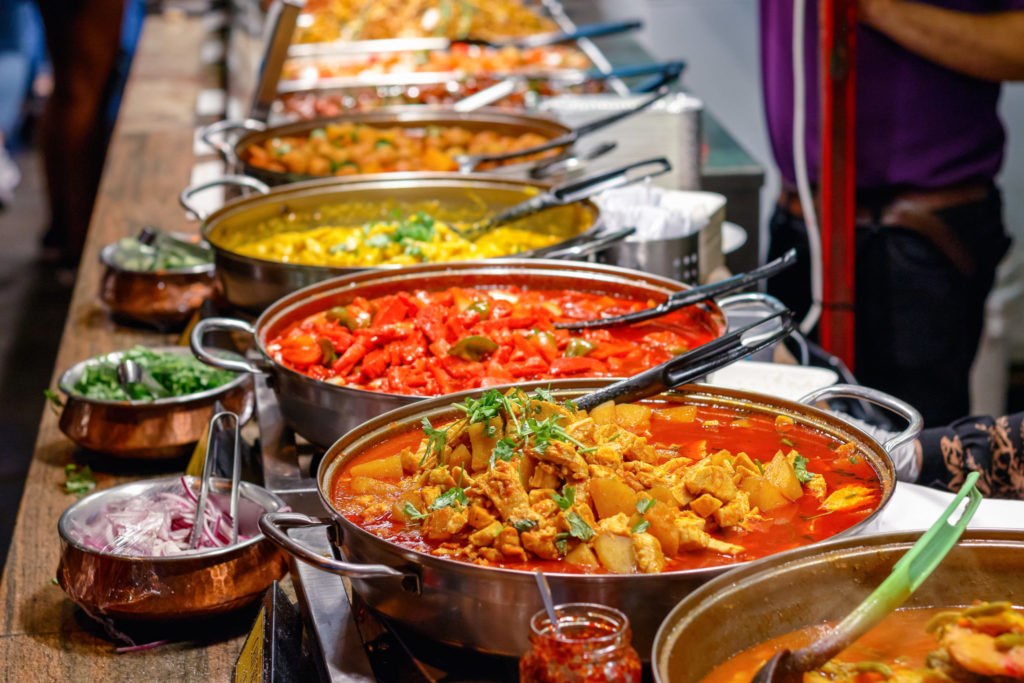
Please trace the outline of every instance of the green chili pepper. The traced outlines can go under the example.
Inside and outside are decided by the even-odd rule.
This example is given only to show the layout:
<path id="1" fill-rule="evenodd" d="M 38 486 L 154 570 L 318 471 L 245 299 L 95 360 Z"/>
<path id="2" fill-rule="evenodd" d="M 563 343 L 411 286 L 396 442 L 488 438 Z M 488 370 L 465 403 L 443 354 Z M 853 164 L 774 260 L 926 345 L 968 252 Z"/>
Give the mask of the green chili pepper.
<path id="1" fill-rule="evenodd" d="M 393 147 L 394 143 L 390 140 L 385 138 L 382 138 L 375 141 L 374 145 L 374 149 L 379 149 L 384 146 L 389 146 Z"/>
<path id="2" fill-rule="evenodd" d="M 564 355 L 568 357 L 579 357 L 586 356 L 596 348 L 596 344 L 583 338 L 577 337 L 573 337 L 569 342 L 565 350 Z"/>
<path id="3" fill-rule="evenodd" d="M 1024 634 L 1015 632 L 1007 632 L 999 635 L 995 637 L 994 642 L 996 649 L 1003 652 L 1007 651 L 1016 647 L 1024 646 Z"/>
<path id="4" fill-rule="evenodd" d="M 495 351 L 499 348 L 498 344 L 486 337 L 478 335 L 470 335 L 461 339 L 448 349 L 448 354 L 461 358 L 468 361 L 480 361 L 486 356 Z"/>
<path id="5" fill-rule="evenodd" d="M 318 338 L 317 342 L 321 349 L 322 355 L 322 363 L 325 365 L 332 365 L 337 358 L 337 355 L 332 343 L 329 339 L 323 338 Z"/>
<path id="6" fill-rule="evenodd" d="M 325 314 L 328 319 L 343 325 L 351 331 L 355 331 L 356 329 L 369 327 L 370 321 L 370 316 L 361 311 L 354 316 L 347 307 L 340 306 L 329 309 Z"/>
<path id="7" fill-rule="evenodd" d="M 467 310 L 476 311 L 482 320 L 488 320 L 491 309 L 491 304 L 485 300 L 478 300 L 468 305 Z"/>

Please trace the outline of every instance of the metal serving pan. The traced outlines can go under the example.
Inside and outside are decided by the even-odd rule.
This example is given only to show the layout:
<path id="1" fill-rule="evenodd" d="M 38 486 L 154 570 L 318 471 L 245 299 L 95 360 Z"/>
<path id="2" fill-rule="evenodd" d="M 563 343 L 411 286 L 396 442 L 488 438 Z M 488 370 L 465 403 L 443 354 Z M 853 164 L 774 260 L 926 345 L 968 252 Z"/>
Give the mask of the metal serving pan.
<path id="1" fill-rule="evenodd" d="M 435 423 L 465 415 L 452 405 L 468 397 L 480 397 L 482 389 L 435 398 L 389 412 L 363 424 L 339 439 L 326 453 L 316 475 L 322 505 L 328 517 L 320 519 L 294 513 L 270 513 L 261 519 L 263 534 L 296 557 L 323 570 L 351 578 L 352 586 L 370 606 L 391 620 L 427 638 L 495 654 L 518 656 L 528 649 L 529 618 L 543 607 L 532 572 L 468 564 L 408 549 L 370 533 L 344 518 L 330 505 L 330 488 L 334 475 L 360 453 L 387 438 L 419 425 L 424 416 Z M 711 579 L 743 564 L 735 564 L 655 574 L 615 575 L 547 574 L 556 603 L 591 602 L 617 607 L 628 615 L 633 629 L 633 645 L 647 658 L 656 630 L 672 604 Z M 895 481 L 894 467 L 887 451 L 917 434 L 913 426 L 883 446 L 869 435 L 832 414 L 805 404 L 749 392 L 690 385 L 657 398 L 686 404 L 724 406 L 776 416 L 785 415 L 835 437 L 858 444 L 857 455 L 873 465 L 882 487 L 881 503 L 873 514 L 839 535 L 853 535 L 878 514 L 890 500 Z M 328 558 L 288 537 L 287 528 L 326 525 L 332 526 L 345 561 Z M 803 400 L 810 403 L 827 396 L 858 396 L 915 412 L 900 401 L 869 389 L 844 385 L 817 392 Z M 560 400 L 575 398 L 616 381 L 605 379 L 554 382 L 553 394 Z M 549 382 L 535 382 L 522 385 L 526 392 Z"/>
<path id="2" fill-rule="evenodd" d="M 414 289 L 442 290 L 452 286 L 471 287 L 498 287 L 517 286 L 533 289 L 569 289 L 582 292 L 603 293 L 637 299 L 662 301 L 672 293 L 687 288 L 682 283 L 659 276 L 598 264 L 545 260 L 494 259 L 485 261 L 422 265 L 387 271 L 365 271 L 305 288 L 275 302 L 251 325 L 243 320 L 212 318 L 200 321 L 193 329 L 191 340 L 192 350 L 204 362 L 225 369 L 246 372 L 264 372 L 270 376 L 285 420 L 303 437 L 325 448 L 347 431 L 384 412 L 424 400 L 419 396 L 386 393 L 336 385 L 304 375 L 273 360 L 267 352 L 267 342 L 297 320 L 334 306 L 349 304 L 357 296 L 372 298 Z M 254 362 L 227 359 L 205 345 L 204 334 L 218 328 L 251 334 L 260 358 Z M 724 309 L 735 300 L 738 305 L 746 305 L 751 295 L 738 295 L 705 304 L 708 323 L 718 328 L 718 337 L 726 331 Z M 773 308 L 765 296 L 765 307 Z"/>
<path id="3" fill-rule="evenodd" d="M 202 235 L 214 248 L 217 272 L 227 300 L 237 308 L 258 313 L 280 298 L 303 287 L 337 276 L 353 274 L 367 268 L 300 265 L 245 256 L 223 246 L 224 237 L 253 229 L 262 222 L 296 212 L 313 212 L 326 205 L 345 204 L 351 207 L 351 216 L 342 220 L 354 225 L 387 218 L 388 210 L 398 202 L 411 209 L 437 202 L 441 208 L 434 214 L 440 221 L 459 212 L 460 221 L 487 217 L 548 189 L 550 185 L 542 182 L 444 173 L 396 173 L 315 180 L 283 186 L 272 190 L 259 181 L 245 176 L 231 176 L 186 188 L 180 198 L 184 207 L 202 219 Z M 553 245 L 516 254 L 516 258 L 548 257 L 595 240 L 601 246 L 598 236 L 602 223 L 599 210 L 590 200 L 548 210 L 521 223 L 522 227 L 556 234 L 565 238 Z M 208 187 L 241 183 L 264 194 L 233 200 L 206 217 L 191 201 L 191 196 Z M 372 270 L 401 271 L 409 266 L 377 265 Z"/>
<path id="4" fill-rule="evenodd" d="M 919 533 L 892 533 L 844 539 L 798 549 L 750 563 L 704 585 L 676 605 L 661 624 L 650 653 L 655 679 L 663 683 L 686 683 L 700 681 L 717 665 L 738 653 L 764 641 L 805 627 L 843 618 L 888 576 L 895 562 L 918 540 Z M 949 607 L 970 605 L 974 600 L 1024 603 L 1024 531 L 969 531 L 907 602 L 904 607 Z"/>

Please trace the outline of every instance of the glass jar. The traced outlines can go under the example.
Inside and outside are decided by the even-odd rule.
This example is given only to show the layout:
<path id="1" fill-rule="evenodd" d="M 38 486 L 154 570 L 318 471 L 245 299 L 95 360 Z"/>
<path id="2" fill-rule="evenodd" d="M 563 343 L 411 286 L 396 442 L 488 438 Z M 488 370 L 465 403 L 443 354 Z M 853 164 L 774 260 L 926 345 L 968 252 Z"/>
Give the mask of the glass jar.
<path id="1" fill-rule="evenodd" d="M 572 683 L 613 681 L 628 683 L 639 683 L 641 679 L 641 662 L 636 651 L 631 645 L 631 632 L 628 618 L 619 610 L 598 604 L 584 603 L 569 603 L 555 607 L 559 618 L 557 631 L 552 624 L 546 611 L 542 610 L 532 617 L 530 639 L 532 647 L 519 661 L 520 683 Z"/>

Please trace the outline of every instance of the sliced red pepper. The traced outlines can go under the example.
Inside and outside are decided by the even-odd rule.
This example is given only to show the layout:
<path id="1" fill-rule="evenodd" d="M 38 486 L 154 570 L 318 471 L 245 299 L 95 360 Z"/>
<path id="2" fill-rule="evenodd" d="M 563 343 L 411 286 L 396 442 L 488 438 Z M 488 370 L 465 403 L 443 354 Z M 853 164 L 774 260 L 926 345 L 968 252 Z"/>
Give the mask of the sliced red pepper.
<path id="1" fill-rule="evenodd" d="M 545 373 L 548 369 L 548 365 L 543 358 L 535 356 L 522 362 L 516 363 L 512 362 L 505 364 L 504 368 L 515 377 L 522 377 Z"/>
<path id="2" fill-rule="evenodd" d="M 388 365 L 388 353 L 383 349 L 376 349 L 366 354 L 362 361 L 361 368 L 364 374 L 371 378 L 376 378 L 381 376 L 386 372 Z"/>
<path id="3" fill-rule="evenodd" d="M 431 342 L 437 342 L 444 339 L 445 325 L 445 312 L 443 308 L 439 306 L 429 305 L 420 309 L 416 316 L 415 321 L 417 327 L 429 338 Z"/>
<path id="4" fill-rule="evenodd" d="M 295 365 L 306 366 L 319 363 L 322 358 L 322 351 L 319 345 L 315 343 L 311 346 L 295 346 L 282 349 L 281 353 L 283 358 L 288 362 Z"/>
<path id="5" fill-rule="evenodd" d="M 480 323 L 477 327 L 483 335 L 495 330 L 504 329 L 519 329 L 532 327 L 536 320 L 535 316 L 530 315 L 528 316 L 512 316 L 503 318 L 486 320 Z"/>
<path id="6" fill-rule="evenodd" d="M 366 354 L 368 349 L 360 340 L 349 347 L 333 365 L 332 370 L 337 375 L 343 375 L 349 372 Z"/>
<path id="7" fill-rule="evenodd" d="M 561 357 L 556 359 L 551 363 L 550 370 L 553 375 L 559 375 L 574 374 L 582 372 L 602 372 L 606 370 L 604 364 L 597 360 L 586 357 Z"/>
<path id="8" fill-rule="evenodd" d="M 404 302 L 400 299 L 396 297 L 386 297 L 380 304 L 376 315 L 370 329 L 379 328 L 383 328 L 403 321 L 406 317 L 409 310 Z"/>
<path id="9" fill-rule="evenodd" d="M 444 394 L 453 393 L 455 390 L 451 379 L 442 367 L 435 363 L 431 363 L 427 367 L 437 383 L 440 394 Z"/>

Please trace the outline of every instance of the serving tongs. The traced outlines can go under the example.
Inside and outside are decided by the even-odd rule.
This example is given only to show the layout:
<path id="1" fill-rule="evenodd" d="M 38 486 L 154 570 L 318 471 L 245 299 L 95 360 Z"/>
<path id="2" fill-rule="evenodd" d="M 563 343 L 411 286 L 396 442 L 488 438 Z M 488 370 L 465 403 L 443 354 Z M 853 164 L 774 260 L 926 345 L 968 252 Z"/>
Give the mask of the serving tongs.
<path id="1" fill-rule="evenodd" d="M 905 602 L 932 572 L 956 543 L 980 504 L 982 497 L 975 487 L 980 474 L 972 471 L 967 477 L 961 489 L 938 519 L 894 566 L 891 573 L 870 595 L 836 626 L 828 630 L 822 638 L 808 646 L 794 651 L 785 649 L 777 653 L 760 668 L 752 679 L 752 683 L 802 683 L 804 672 L 816 670 L 845 649 Z M 949 523 L 949 518 L 967 495 L 970 499 L 957 522 Z"/>
<path id="2" fill-rule="evenodd" d="M 238 542 L 238 505 L 241 473 L 240 440 L 239 430 L 241 423 L 239 416 L 231 411 L 219 411 L 212 416 L 209 423 L 207 444 L 200 489 L 197 499 L 196 515 L 188 545 L 190 550 L 197 548 L 202 535 L 206 508 L 216 459 L 214 455 L 219 431 L 227 429 L 223 424 L 226 419 L 234 422 L 230 432 L 232 443 L 232 468 L 229 511 L 231 522 L 230 546 Z"/>
<path id="3" fill-rule="evenodd" d="M 616 188 L 663 174 L 671 170 L 671 163 L 663 157 L 636 162 L 579 180 L 556 186 L 502 211 L 487 219 L 480 220 L 466 228 L 457 229 L 452 225 L 451 230 L 465 239 L 472 241 L 498 226 L 513 222 L 548 209 L 564 206 L 581 201 L 607 190 Z"/>
<path id="4" fill-rule="evenodd" d="M 453 158 L 458 165 L 460 173 L 473 173 L 481 163 L 498 163 L 528 156 L 571 145 L 584 136 L 595 132 L 636 114 L 648 108 L 658 101 L 666 97 L 669 91 L 667 87 L 662 87 L 659 91 L 632 108 L 603 117 L 582 125 L 562 135 L 550 139 L 544 143 L 531 148 L 496 154 L 457 155 Z"/>
<path id="5" fill-rule="evenodd" d="M 791 249 L 780 257 L 748 272 L 734 276 L 718 282 L 699 286 L 671 294 L 666 300 L 656 306 L 643 310 L 612 317 L 580 321 L 556 323 L 554 327 L 573 331 L 614 327 L 641 322 L 664 315 L 687 306 L 708 300 L 720 295 L 746 287 L 758 281 L 775 275 L 792 266 L 797 260 L 796 249 Z"/>
<path id="6" fill-rule="evenodd" d="M 589 410 L 607 401 L 628 402 L 643 399 L 684 384 L 695 381 L 718 369 L 774 344 L 788 336 L 795 329 L 794 316 L 788 309 L 776 313 L 677 356 L 661 364 L 574 400 L 576 407 L 582 410 Z"/>
<path id="7" fill-rule="evenodd" d="M 641 28 L 644 22 L 638 20 L 623 20 L 582 25 L 570 31 L 559 31 L 536 34 L 499 41 L 491 41 L 471 37 L 454 39 L 443 37 L 401 38 L 366 40 L 341 40 L 324 43 L 293 44 L 288 49 L 288 58 L 302 58 L 370 54 L 412 51 L 432 51 L 447 50 L 457 43 L 478 45 L 498 49 L 510 47 L 526 49 L 546 46 L 627 32 Z"/>
<path id="8" fill-rule="evenodd" d="M 154 226 L 143 226 L 136 238 L 139 244 L 156 249 L 163 247 L 187 253 L 198 260 L 207 261 L 212 261 L 213 256 L 210 248 L 199 244 L 180 239 L 169 233 Z"/>

